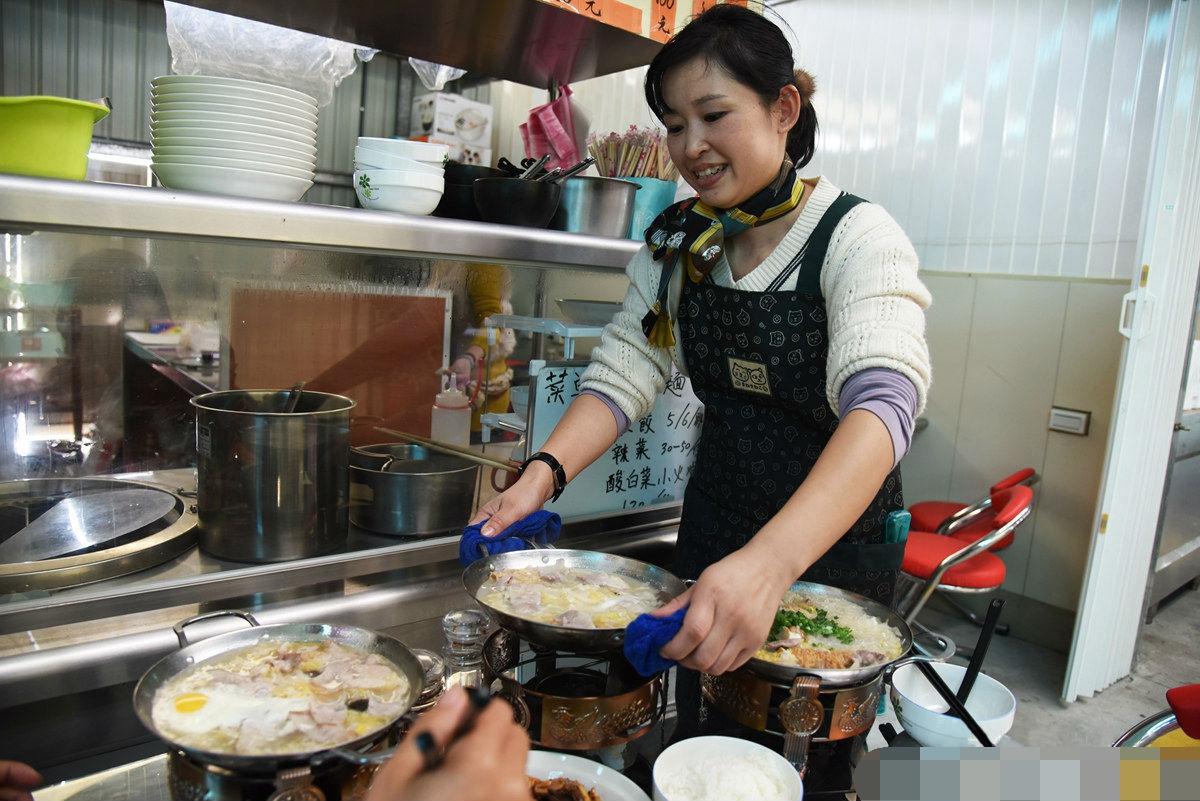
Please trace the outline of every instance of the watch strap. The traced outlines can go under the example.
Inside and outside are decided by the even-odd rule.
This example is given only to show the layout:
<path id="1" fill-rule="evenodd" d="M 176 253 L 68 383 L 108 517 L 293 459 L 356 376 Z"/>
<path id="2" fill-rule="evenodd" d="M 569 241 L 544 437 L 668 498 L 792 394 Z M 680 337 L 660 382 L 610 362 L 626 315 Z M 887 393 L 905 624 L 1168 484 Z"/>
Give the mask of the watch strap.
<path id="1" fill-rule="evenodd" d="M 550 502 L 557 501 L 565 489 L 567 482 L 565 470 L 561 463 L 553 455 L 543 451 L 538 451 L 523 462 L 520 469 L 522 475 L 530 464 L 536 461 L 544 463 L 551 469 L 554 485 L 554 491 Z"/>

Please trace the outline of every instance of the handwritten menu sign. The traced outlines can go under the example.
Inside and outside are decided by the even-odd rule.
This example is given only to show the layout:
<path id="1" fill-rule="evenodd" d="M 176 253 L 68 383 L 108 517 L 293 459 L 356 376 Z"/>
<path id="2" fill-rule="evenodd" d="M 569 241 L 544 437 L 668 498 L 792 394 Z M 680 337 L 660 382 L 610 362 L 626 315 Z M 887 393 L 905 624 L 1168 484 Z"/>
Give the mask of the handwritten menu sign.
<path id="1" fill-rule="evenodd" d="M 703 406 L 693 393 L 689 382 L 681 373 L 675 372 L 651 413 L 631 425 L 608 451 L 572 481 L 558 501 L 551 508 L 565 518 L 617 511 L 682 500 L 684 490 L 693 468 L 694 451 L 703 420 Z M 539 450 L 563 415 L 572 399 L 580 393 L 580 382 L 586 362 L 544 363 L 534 375 L 530 400 L 529 454 Z"/>

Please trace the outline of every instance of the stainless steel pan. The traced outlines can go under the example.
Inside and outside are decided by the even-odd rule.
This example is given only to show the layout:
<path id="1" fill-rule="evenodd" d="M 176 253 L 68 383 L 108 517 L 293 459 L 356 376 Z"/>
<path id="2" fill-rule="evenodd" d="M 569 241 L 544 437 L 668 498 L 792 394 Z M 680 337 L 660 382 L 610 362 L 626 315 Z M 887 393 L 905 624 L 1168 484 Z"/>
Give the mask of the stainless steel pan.
<path id="1" fill-rule="evenodd" d="M 157 662 L 138 682 L 134 691 L 134 710 L 145 727 L 174 749 L 180 750 L 199 763 L 218 766 L 243 774 L 262 776 L 301 766 L 312 767 L 337 759 L 356 764 L 368 764 L 385 760 L 391 753 L 385 752 L 366 754 L 361 752 L 385 739 L 395 725 L 411 708 L 423 687 L 423 671 L 417 658 L 404 644 L 394 638 L 357 627 L 325 624 L 284 624 L 261 626 L 251 614 L 238 611 L 223 611 L 200 615 L 184 620 L 174 627 L 182 649 Z M 199 750 L 174 741 L 156 727 L 151 713 L 155 695 L 167 681 L 184 671 L 237 650 L 257 644 L 265 640 L 312 642 L 327 640 L 378 655 L 389 661 L 407 680 L 409 688 L 400 713 L 387 726 L 334 748 L 296 754 L 245 756 Z M 184 628 L 195 621 L 223 616 L 237 616 L 249 623 L 250 628 L 223 634 L 188 644 Z"/>
<path id="2" fill-rule="evenodd" d="M 835 598 L 855 604 L 869 615 L 884 622 L 899 633 L 901 654 L 897 659 L 865 667 L 845 669 L 820 669 L 781 664 L 754 657 L 745 664 L 744 668 L 763 678 L 775 683 L 790 685 L 797 675 L 808 675 L 820 677 L 823 686 L 835 687 L 848 686 L 872 679 L 882 672 L 890 673 L 904 664 L 925 659 L 943 660 L 953 654 L 954 643 L 945 638 L 938 638 L 938 646 L 943 652 L 932 657 L 911 653 L 914 643 L 912 630 L 899 613 L 880 603 L 855 593 L 829 586 L 808 582 L 795 582 L 789 591 L 807 594 L 819 603 L 821 598 Z"/>
<path id="3" fill-rule="evenodd" d="M 610 629 L 579 629 L 528 620 L 496 608 L 478 600 L 479 589 L 493 571 L 510 569 L 547 566 L 561 562 L 565 567 L 592 570 L 619 575 L 647 583 L 654 589 L 660 602 L 664 604 L 685 591 L 686 587 L 683 581 L 662 568 L 637 560 L 610 554 L 582 550 L 550 549 L 509 552 L 477 560 L 464 571 L 463 584 L 468 593 L 497 618 L 501 626 L 522 635 L 533 643 L 556 649 L 584 653 L 596 653 L 622 649 L 625 633 L 624 628 Z"/>

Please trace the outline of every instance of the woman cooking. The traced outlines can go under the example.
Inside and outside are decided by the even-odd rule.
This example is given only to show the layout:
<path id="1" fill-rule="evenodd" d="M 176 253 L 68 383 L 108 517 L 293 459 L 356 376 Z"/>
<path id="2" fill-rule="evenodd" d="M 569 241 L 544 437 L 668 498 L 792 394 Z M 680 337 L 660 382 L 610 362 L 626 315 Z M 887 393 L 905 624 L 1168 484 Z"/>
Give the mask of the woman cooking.
<path id="1" fill-rule="evenodd" d="M 699 197 L 672 206 L 649 228 L 646 246 L 626 268 L 631 283 L 621 311 L 606 329 L 582 382 L 583 392 L 513 486 L 478 511 L 490 537 L 539 508 L 610 446 L 626 427 L 649 412 L 675 366 L 687 373 L 706 410 L 692 478 L 686 490 L 676 552 L 676 574 L 698 580 L 691 589 L 655 614 L 666 615 L 689 604 L 682 628 L 661 654 L 682 664 L 677 690 L 681 732 L 696 731 L 700 673 L 721 674 L 743 665 L 764 642 L 781 598 L 797 578 L 844 588 L 890 604 L 904 545 L 884 543 L 883 519 L 903 504 L 898 463 L 908 447 L 915 417 L 923 407 L 931 375 L 922 314 L 931 298 L 917 276 L 917 256 L 901 228 L 882 208 L 847 194 L 824 178 L 800 179 L 797 173 L 813 156 L 817 128 L 811 75 L 795 71 L 791 47 L 775 24 L 740 6 L 718 5 L 696 18 L 663 47 L 650 66 L 644 83 L 647 101 L 666 127 L 671 159 Z"/>

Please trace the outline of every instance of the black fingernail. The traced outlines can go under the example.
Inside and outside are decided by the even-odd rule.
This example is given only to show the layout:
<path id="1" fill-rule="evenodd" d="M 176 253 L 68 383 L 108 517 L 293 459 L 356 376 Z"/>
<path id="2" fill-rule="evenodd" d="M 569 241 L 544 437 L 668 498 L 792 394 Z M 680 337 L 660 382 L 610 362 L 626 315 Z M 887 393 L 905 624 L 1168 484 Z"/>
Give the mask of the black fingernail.
<path id="1" fill-rule="evenodd" d="M 427 757 L 436 752 L 436 742 L 432 734 L 427 731 L 422 731 L 415 736 L 414 740 L 414 744 L 418 751 Z"/>

